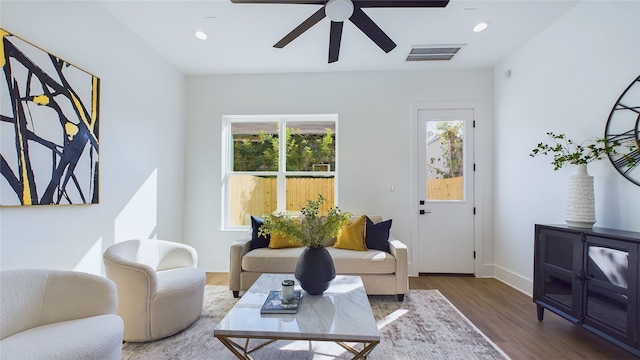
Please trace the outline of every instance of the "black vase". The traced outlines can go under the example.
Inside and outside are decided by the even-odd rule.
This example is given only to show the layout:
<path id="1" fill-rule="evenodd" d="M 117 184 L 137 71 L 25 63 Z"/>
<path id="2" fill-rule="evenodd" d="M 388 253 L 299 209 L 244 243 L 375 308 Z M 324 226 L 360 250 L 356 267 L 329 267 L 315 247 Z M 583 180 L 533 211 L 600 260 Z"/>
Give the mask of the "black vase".
<path id="1" fill-rule="evenodd" d="M 307 247 L 301 254 L 298 260 L 295 271 L 295 276 L 298 280 L 302 288 L 310 295 L 322 295 L 325 290 L 329 287 L 330 281 L 334 279 L 336 275 L 333 261 L 330 254 L 326 248 L 322 246 L 316 247 Z"/>

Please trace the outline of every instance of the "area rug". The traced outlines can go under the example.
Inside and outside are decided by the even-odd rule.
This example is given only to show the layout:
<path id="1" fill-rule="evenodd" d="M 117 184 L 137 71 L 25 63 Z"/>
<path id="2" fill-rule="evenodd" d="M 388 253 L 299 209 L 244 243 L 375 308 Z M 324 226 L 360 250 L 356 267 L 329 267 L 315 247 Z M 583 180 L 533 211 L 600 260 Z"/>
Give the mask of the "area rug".
<path id="1" fill-rule="evenodd" d="M 370 296 L 369 300 L 381 335 L 381 342 L 367 358 L 373 360 L 393 360 L 458 359 L 462 360 L 479 359 L 508 359 L 507 355 L 494 344 L 481 332 L 437 290 L 412 290 L 405 297 L 404 302 L 398 302 L 395 296 Z M 205 303 L 202 315 L 193 325 L 176 335 L 156 341 L 143 343 L 123 343 L 122 360 L 144 360 L 177 359 L 194 360 L 201 359 L 232 360 L 236 358 L 220 341 L 213 337 L 213 328 L 233 306 L 237 301 L 226 286 L 208 286 L 205 290 Z M 252 353 L 253 358 L 263 360 L 281 360 L 286 359 L 301 360 L 349 359 L 352 355 L 339 345 L 328 342 L 288 341 L 277 341 Z"/>

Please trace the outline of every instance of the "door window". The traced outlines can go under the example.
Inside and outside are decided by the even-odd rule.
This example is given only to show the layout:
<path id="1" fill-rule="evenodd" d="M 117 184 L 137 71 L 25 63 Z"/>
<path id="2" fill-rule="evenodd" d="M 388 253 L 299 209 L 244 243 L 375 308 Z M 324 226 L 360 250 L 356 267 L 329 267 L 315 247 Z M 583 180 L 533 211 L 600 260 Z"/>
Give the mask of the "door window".
<path id="1" fill-rule="evenodd" d="M 464 201 L 464 122 L 461 120 L 428 120 L 426 125 L 427 137 L 426 135 L 427 166 L 427 200 L 434 201 Z"/>

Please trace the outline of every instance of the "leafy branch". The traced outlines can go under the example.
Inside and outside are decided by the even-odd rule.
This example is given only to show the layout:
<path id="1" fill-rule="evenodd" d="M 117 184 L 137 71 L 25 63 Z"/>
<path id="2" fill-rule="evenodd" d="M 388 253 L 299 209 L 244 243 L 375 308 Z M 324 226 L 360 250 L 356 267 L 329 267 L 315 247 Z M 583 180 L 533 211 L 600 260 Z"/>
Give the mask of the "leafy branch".
<path id="1" fill-rule="evenodd" d="M 618 140 L 612 141 L 608 141 L 603 138 L 592 137 L 578 144 L 572 140 L 567 138 L 565 134 L 556 134 L 552 132 L 545 133 L 550 137 L 552 144 L 540 143 L 535 147 L 529 155 L 533 157 L 540 155 L 544 155 L 553 154 L 553 160 L 551 163 L 554 167 L 554 171 L 560 169 L 566 164 L 580 165 L 589 163 L 602 158 L 608 154 L 617 154 L 615 148 L 621 145 Z"/>
<path id="2" fill-rule="evenodd" d="M 320 193 L 317 200 L 307 200 L 306 206 L 301 207 L 302 219 L 294 217 L 284 212 L 281 212 L 275 215 L 269 214 L 265 216 L 263 225 L 259 228 L 259 236 L 265 236 L 266 234 L 277 233 L 283 235 L 287 235 L 300 240 L 303 245 L 309 247 L 315 247 L 320 246 L 327 240 L 337 236 L 339 231 L 352 215 L 347 212 L 343 212 L 336 207 L 329 210 L 328 215 L 324 217 L 318 217 L 319 207 L 326 200 Z"/>

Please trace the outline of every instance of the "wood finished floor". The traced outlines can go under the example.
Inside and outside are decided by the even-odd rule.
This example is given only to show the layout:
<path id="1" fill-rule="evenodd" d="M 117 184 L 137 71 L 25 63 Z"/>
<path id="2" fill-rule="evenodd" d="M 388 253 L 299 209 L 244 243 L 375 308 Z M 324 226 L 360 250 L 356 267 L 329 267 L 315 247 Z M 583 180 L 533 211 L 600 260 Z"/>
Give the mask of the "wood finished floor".
<path id="1" fill-rule="evenodd" d="M 608 359 L 638 359 L 638 358 L 614 345 L 552 313 L 545 311 L 543 322 L 537 322 L 536 307 L 530 297 L 495 279 L 477 279 L 473 277 L 439 276 L 410 277 L 410 289 L 437 289 L 448 299 L 488 337 L 514 360 L 527 359 L 589 360 Z M 207 285 L 228 285 L 227 273 L 207 273 Z"/>

